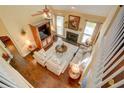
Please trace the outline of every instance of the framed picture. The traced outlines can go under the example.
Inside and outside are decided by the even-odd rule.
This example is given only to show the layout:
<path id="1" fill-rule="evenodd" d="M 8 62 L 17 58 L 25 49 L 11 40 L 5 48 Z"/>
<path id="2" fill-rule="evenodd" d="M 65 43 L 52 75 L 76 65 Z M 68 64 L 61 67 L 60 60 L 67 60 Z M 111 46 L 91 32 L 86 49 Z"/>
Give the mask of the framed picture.
<path id="1" fill-rule="evenodd" d="M 79 16 L 69 15 L 68 26 L 68 28 L 74 30 L 78 30 L 80 19 L 80 17 Z"/>

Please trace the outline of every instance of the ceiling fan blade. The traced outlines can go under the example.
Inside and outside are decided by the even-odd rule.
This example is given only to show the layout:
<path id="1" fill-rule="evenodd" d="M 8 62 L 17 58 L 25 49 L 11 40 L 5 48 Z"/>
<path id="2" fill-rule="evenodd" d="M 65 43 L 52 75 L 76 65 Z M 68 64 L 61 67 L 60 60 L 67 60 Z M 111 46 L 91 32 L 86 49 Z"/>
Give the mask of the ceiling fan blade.
<path id="1" fill-rule="evenodd" d="M 46 14 L 48 19 L 51 19 L 51 15 L 50 12 L 47 12 Z"/>
<path id="2" fill-rule="evenodd" d="M 37 13 L 32 15 L 33 16 L 34 16 L 45 14 L 43 15 L 49 18 L 51 17 L 51 15 L 50 11 L 47 6 L 46 4 L 44 7 L 45 8 L 41 10 L 43 11 L 37 11 Z"/>
<path id="3" fill-rule="evenodd" d="M 39 13 L 43 13 L 43 11 L 36 11 Z"/>
<path id="4" fill-rule="evenodd" d="M 32 16 L 43 15 L 40 13 L 35 13 L 37 14 L 32 14 Z"/>

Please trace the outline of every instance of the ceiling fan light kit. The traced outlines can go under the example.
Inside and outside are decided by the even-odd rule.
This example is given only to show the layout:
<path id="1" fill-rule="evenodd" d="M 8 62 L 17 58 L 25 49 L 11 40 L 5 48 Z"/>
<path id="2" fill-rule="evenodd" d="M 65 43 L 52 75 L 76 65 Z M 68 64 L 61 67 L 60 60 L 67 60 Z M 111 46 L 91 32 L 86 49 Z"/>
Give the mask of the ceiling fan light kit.
<path id="1" fill-rule="evenodd" d="M 43 11 L 36 11 L 38 12 L 32 15 L 33 16 L 43 15 L 45 18 L 46 19 L 51 19 L 52 14 L 51 14 L 49 9 L 48 9 L 46 5 L 45 5 L 44 9 L 41 10 Z"/>

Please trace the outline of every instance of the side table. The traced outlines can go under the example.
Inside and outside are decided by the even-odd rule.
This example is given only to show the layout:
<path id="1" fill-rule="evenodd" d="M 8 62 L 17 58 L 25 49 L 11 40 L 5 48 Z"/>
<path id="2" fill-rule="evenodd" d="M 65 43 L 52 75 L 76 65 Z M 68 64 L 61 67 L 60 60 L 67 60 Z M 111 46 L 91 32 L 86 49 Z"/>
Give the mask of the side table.
<path id="1" fill-rule="evenodd" d="M 80 68 L 77 64 L 74 64 L 70 66 L 69 73 L 70 78 L 74 79 L 78 79 L 81 75 L 81 71 L 82 72 Z"/>

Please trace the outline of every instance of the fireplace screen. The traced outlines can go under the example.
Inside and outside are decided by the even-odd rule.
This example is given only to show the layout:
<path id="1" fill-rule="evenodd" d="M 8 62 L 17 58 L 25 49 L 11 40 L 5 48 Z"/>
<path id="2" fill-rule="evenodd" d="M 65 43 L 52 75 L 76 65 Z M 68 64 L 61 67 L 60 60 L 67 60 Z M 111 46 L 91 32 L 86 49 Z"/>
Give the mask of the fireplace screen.
<path id="1" fill-rule="evenodd" d="M 72 43 L 77 43 L 78 38 L 78 34 L 77 34 L 70 32 L 67 31 L 67 33 L 66 37 L 67 41 L 70 41 Z"/>

